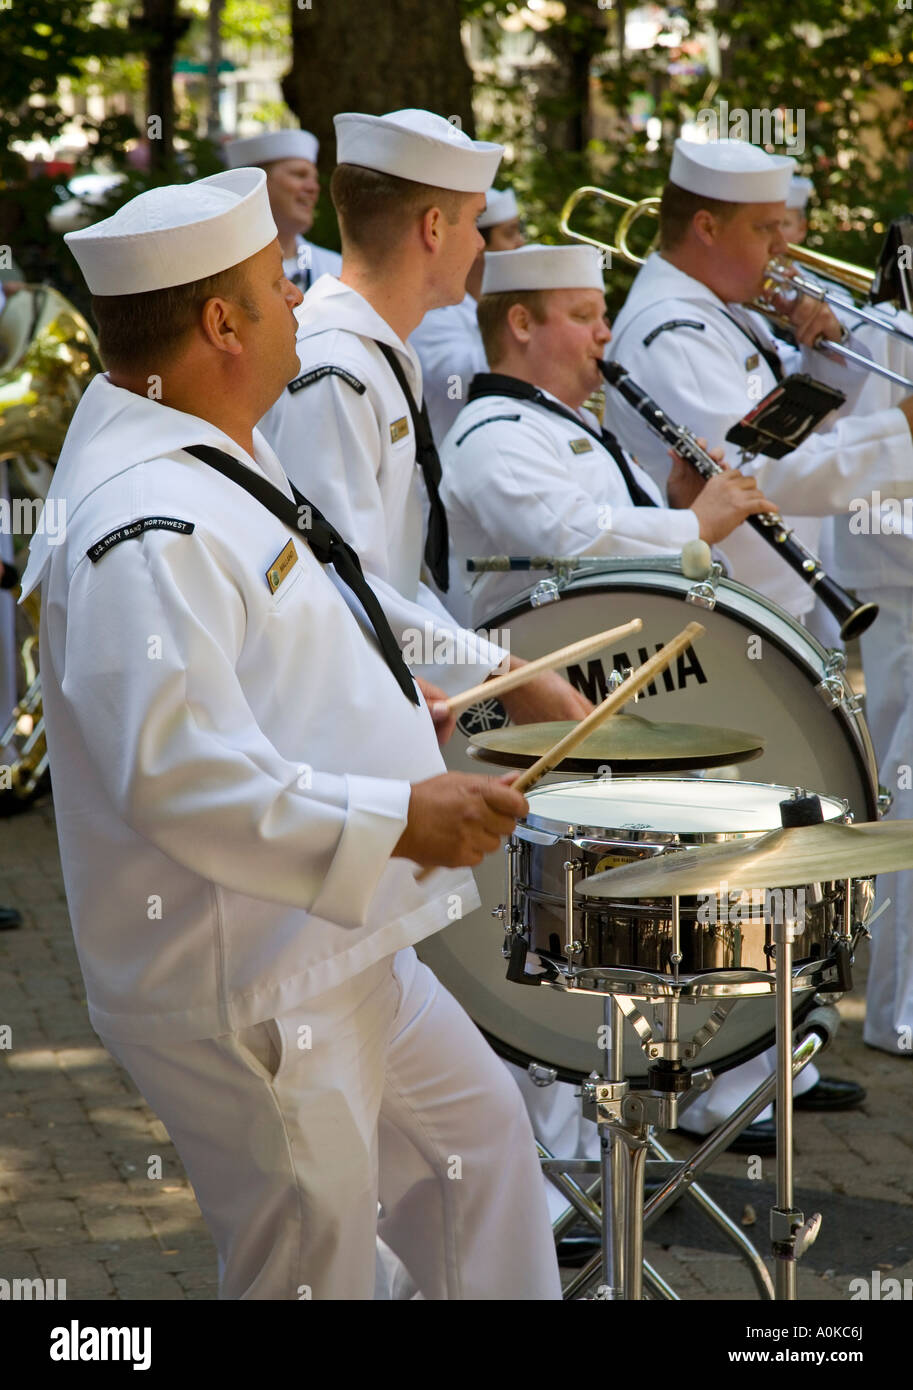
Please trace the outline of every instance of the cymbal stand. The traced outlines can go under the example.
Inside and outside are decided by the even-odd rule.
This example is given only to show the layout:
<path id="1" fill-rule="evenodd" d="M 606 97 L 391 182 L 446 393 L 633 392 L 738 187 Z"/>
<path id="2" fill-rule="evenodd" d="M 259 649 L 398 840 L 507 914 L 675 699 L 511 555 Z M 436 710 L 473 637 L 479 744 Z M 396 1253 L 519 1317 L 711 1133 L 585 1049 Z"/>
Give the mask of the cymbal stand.
<path id="1" fill-rule="evenodd" d="M 794 1207 L 793 1170 L 793 1076 L 792 1053 L 793 1021 L 793 940 L 804 931 L 806 908 L 802 900 L 796 917 L 789 917 L 773 903 L 774 910 L 768 914 L 772 921 L 775 950 L 776 996 L 776 1104 L 777 1162 L 776 1205 L 771 1209 L 770 1232 L 775 1268 L 776 1300 L 794 1302 L 797 1298 L 797 1259 L 816 1239 L 821 1223 L 821 1215 L 816 1213 L 806 1222 L 803 1213 Z M 769 898 L 765 906 L 769 909 L 772 903 Z"/>

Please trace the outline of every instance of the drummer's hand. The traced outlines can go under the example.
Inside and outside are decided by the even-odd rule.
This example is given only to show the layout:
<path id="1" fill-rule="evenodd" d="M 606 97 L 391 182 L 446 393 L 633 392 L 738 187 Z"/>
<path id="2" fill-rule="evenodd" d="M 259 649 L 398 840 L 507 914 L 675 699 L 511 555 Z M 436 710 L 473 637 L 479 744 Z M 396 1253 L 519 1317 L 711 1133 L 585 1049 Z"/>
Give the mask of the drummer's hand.
<path id="1" fill-rule="evenodd" d="M 728 470 L 707 481 L 691 508 L 698 518 L 700 538 L 711 545 L 722 541 L 740 524 L 753 514 L 776 511 L 776 506 L 762 495 L 755 479 L 736 470 Z"/>
<path id="2" fill-rule="evenodd" d="M 439 745 L 444 746 L 456 728 L 457 716 L 451 712 L 446 693 L 435 685 L 416 676 L 415 682 L 425 700 L 434 724 Z"/>
<path id="3" fill-rule="evenodd" d="M 406 827 L 393 851 L 393 856 L 407 858 L 424 867 L 472 867 L 478 865 L 486 854 L 498 848 L 502 839 L 512 833 L 517 819 L 526 815 L 529 808 L 524 797 L 509 785 L 520 774 L 512 773 L 500 778 L 454 772 L 449 772 L 412 785 Z"/>
<path id="4" fill-rule="evenodd" d="M 693 466 L 684 461 L 674 450 L 670 449 L 669 454 L 672 460 L 672 466 L 667 483 L 667 496 L 670 507 L 677 509 L 690 508 L 704 486 L 705 481 Z M 724 468 L 730 467 L 723 462 L 724 449 L 720 447 L 709 451 L 706 439 L 700 437 L 697 442 L 710 453 L 711 457 Z"/>
<path id="5" fill-rule="evenodd" d="M 499 697 L 513 723 L 518 724 L 563 720 L 579 721 L 592 711 L 593 705 L 556 672 L 544 672 L 518 688 Z M 521 658 L 511 656 L 510 669 L 526 664 Z"/>

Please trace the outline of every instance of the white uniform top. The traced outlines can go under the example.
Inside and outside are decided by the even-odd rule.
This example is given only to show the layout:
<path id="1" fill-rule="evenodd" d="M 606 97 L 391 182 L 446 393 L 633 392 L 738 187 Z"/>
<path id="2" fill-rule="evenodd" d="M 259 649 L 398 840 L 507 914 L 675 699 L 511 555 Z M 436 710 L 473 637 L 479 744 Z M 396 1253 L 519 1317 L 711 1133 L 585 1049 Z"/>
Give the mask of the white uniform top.
<path id="1" fill-rule="evenodd" d="M 745 316 L 755 334 L 763 334 L 765 345 L 778 349 L 760 321 L 736 305 L 725 305 L 708 288 L 654 253 L 640 270 L 615 325 L 607 356 L 620 362 L 674 421 L 707 438 L 710 447 L 723 446 L 727 463 L 739 465 L 738 448 L 725 442 L 726 431 L 776 385 L 775 375 L 759 351 L 725 315 Z M 780 506 L 802 541 L 814 551 L 819 523 L 794 520 L 844 511 L 862 488 L 880 487 L 886 495 L 909 496 L 913 487 L 913 448 L 904 416 L 894 408 L 864 418 L 853 407 L 868 375 L 862 370 L 846 370 L 814 350 L 800 352 L 783 347 L 780 353 L 786 371 L 801 370 L 846 392 L 848 403 L 800 447 L 778 461 L 761 457 L 746 465 L 768 497 Z M 735 577 L 761 590 L 797 617 L 811 609 L 815 596 L 749 527 L 742 525 L 724 545 Z M 664 481 L 670 467 L 666 446 L 617 392 L 608 389 L 606 422 L 658 481 Z M 683 325 L 655 332 L 669 322 Z"/>
<path id="2" fill-rule="evenodd" d="M 909 586 L 913 580 L 913 532 L 910 510 L 881 506 L 878 525 L 860 529 L 864 514 L 838 516 L 833 519 L 832 551 L 835 570 L 842 582 L 852 587 L 870 587 Z M 835 310 L 840 318 L 868 348 L 872 359 L 913 380 L 913 344 L 861 321 L 852 311 Z M 881 411 L 895 405 L 909 394 L 907 390 L 873 372 L 868 374 L 860 396 L 860 408 L 867 412 Z M 873 306 L 886 320 L 913 335 L 913 315 L 888 304 Z M 858 495 L 871 504 L 873 484 L 867 482 L 865 487 L 860 486 Z M 804 267 L 801 273 L 811 279 Z"/>
<path id="3" fill-rule="evenodd" d="M 407 822 L 410 783 L 445 771 L 427 709 L 408 702 L 385 663 L 359 603 L 314 557 L 302 538 L 231 481 L 181 450 L 190 443 L 214 444 L 291 494 L 276 458 L 256 433 L 254 459 L 211 424 L 114 386 L 101 374 L 89 386 L 74 415 L 49 495 L 67 498 L 66 538 L 58 547 L 35 535 L 22 593 L 42 585 L 41 643 L 43 692 L 63 873 L 92 1024 L 104 1036 L 138 1043 L 215 1036 L 281 1014 L 446 925 L 455 892 L 467 911 L 479 900 L 469 871 L 440 870 L 418 883 L 411 862 L 390 856 Z M 169 525 L 114 544 L 93 564 L 88 547 L 143 518 L 171 519 Z M 265 575 L 292 538 L 298 559 L 273 593 Z"/>
<path id="4" fill-rule="evenodd" d="M 415 671 L 452 694 L 478 683 L 504 658 L 503 650 L 464 631 L 421 577 L 427 496 L 416 454 L 414 431 L 408 403 L 376 341 L 383 341 L 395 349 L 416 402 L 422 397 L 422 371 L 416 355 L 361 295 L 329 275 L 311 287 L 298 311 L 300 325 L 298 347 L 302 376 L 293 381 L 259 425 L 292 480 L 357 551 L 395 632 L 422 631 L 432 622 L 435 632 L 451 633 L 465 656 L 461 663 L 414 664 Z"/>
<path id="5" fill-rule="evenodd" d="M 685 541 L 699 537 L 699 524 L 693 511 L 665 508 L 660 490 L 644 471 L 629 459 L 635 478 L 659 506 L 633 506 L 621 469 L 608 451 L 582 427 L 600 430 L 595 416 L 581 409 L 579 425 L 535 403 L 504 396 L 483 396 L 465 405 L 442 445 L 443 496 L 448 513 L 451 541 L 451 582 L 469 591 L 470 619 L 476 626 L 490 621 L 516 595 L 536 582 L 537 573 L 518 571 L 467 575 L 465 564 L 467 557 L 498 555 L 641 555 L 679 552 Z"/>
<path id="6" fill-rule="evenodd" d="M 421 362 L 424 391 L 434 438 L 439 446 L 467 399 L 468 389 L 474 375 L 488 370 L 487 360 L 477 319 L 477 301 L 468 292 L 461 303 L 430 311 L 409 339 Z"/>
<path id="7" fill-rule="evenodd" d="M 297 248 L 294 256 L 283 258 L 283 271 L 289 279 L 300 277 L 294 281 L 300 284 L 305 290 L 324 274 L 339 275 L 342 267 L 342 258 L 338 252 L 318 246 L 299 235 L 296 239 Z"/>

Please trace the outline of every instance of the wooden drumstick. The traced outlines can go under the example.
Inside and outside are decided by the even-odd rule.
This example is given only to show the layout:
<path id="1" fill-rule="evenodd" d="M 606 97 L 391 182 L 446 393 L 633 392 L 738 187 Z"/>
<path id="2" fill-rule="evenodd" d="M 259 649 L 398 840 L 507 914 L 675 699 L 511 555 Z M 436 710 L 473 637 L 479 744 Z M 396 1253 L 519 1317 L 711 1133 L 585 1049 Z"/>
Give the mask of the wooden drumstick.
<path id="1" fill-rule="evenodd" d="M 545 671 L 552 670 L 582 659 L 612 642 L 642 630 L 642 619 L 636 618 L 623 625 L 610 629 L 561 648 L 508 672 L 502 676 L 487 680 L 447 700 L 447 705 L 451 714 L 459 714 L 481 700 L 496 698 L 516 688 Z"/>
<path id="2" fill-rule="evenodd" d="M 670 665 L 673 660 L 695 640 L 707 631 L 702 624 L 694 622 L 688 624 L 683 630 L 638 668 L 594 710 L 582 720 L 546 753 L 521 774 L 511 785 L 523 794 L 556 766 L 597 727 L 603 723 L 634 695 Z M 434 867 L 430 866 L 416 873 L 416 881 L 421 882 L 434 872 Z"/>
<path id="3" fill-rule="evenodd" d="M 699 622 L 689 624 L 657 653 L 640 666 L 598 706 L 531 766 L 522 772 L 512 785 L 515 790 L 524 793 L 555 767 L 597 727 L 603 723 L 637 692 L 652 681 L 659 674 L 692 642 L 704 634 L 705 628 Z"/>

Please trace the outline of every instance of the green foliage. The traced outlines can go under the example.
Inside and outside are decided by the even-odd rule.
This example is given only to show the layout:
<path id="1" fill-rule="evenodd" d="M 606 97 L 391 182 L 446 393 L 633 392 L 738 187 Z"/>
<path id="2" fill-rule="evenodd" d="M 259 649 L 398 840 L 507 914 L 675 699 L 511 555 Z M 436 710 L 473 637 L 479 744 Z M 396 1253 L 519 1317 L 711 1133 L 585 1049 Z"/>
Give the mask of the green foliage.
<path id="1" fill-rule="evenodd" d="M 290 9 L 295 0 L 226 0 L 221 23 L 221 32 L 224 40 L 249 46 L 288 47 L 291 34 Z"/>
<path id="2" fill-rule="evenodd" d="M 685 0 L 669 10 L 668 25 L 683 17 L 691 28 L 686 41 L 618 54 L 614 9 L 608 20 L 593 4 L 567 0 L 565 14 L 537 37 L 555 55 L 552 69 L 518 67 L 510 81 L 475 89 L 487 116 L 479 134 L 508 143 L 511 153 L 497 180 L 515 186 L 526 213 L 530 233 L 548 241 L 562 240 L 557 221 L 566 193 L 577 184 L 592 182 L 635 200 L 657 193 L 666 179 L 673 143 L 683 122 L 725 99 L 730 109 L 801 111 L 804 122 L 804 151 L 775 150 L 798 155 L 799 171 L 813 179 L 816 190 L 809 243 L 842 258 L 873 266 L 887 222 L 910 210 L 913 137 L 910 96 L 913 86 L 913 13 L 886 0 L 717 0 Z M 553 118 L 584 109 L 597 82 L 601 106 L 615 114 L 610 138 L 567 150 L 554 137 Z M 474 20 L 489 57 L 505 49 L 498 20 L 522 7 L 490 0 L 463 0 L 463 15 Z M 618 213 L 593 209 L 574 216 L 574 226 L 612 240 Z M 711 34 L 711 25 L 719 42 L 722 72 L 718 79 L 698 63 L 697 39 Z M 662 130 L 654 149 L 627 117 L 635 107 L 659 117 Z M 616 261 L 610 279 L 612 308 L 619 308 L 633 273 Z M 589 51 L 589 90 L 572 68 L 574 44 Z M 635 250 L 645 250 L 651 225 L 644 220 L 633 236 Z"/>

